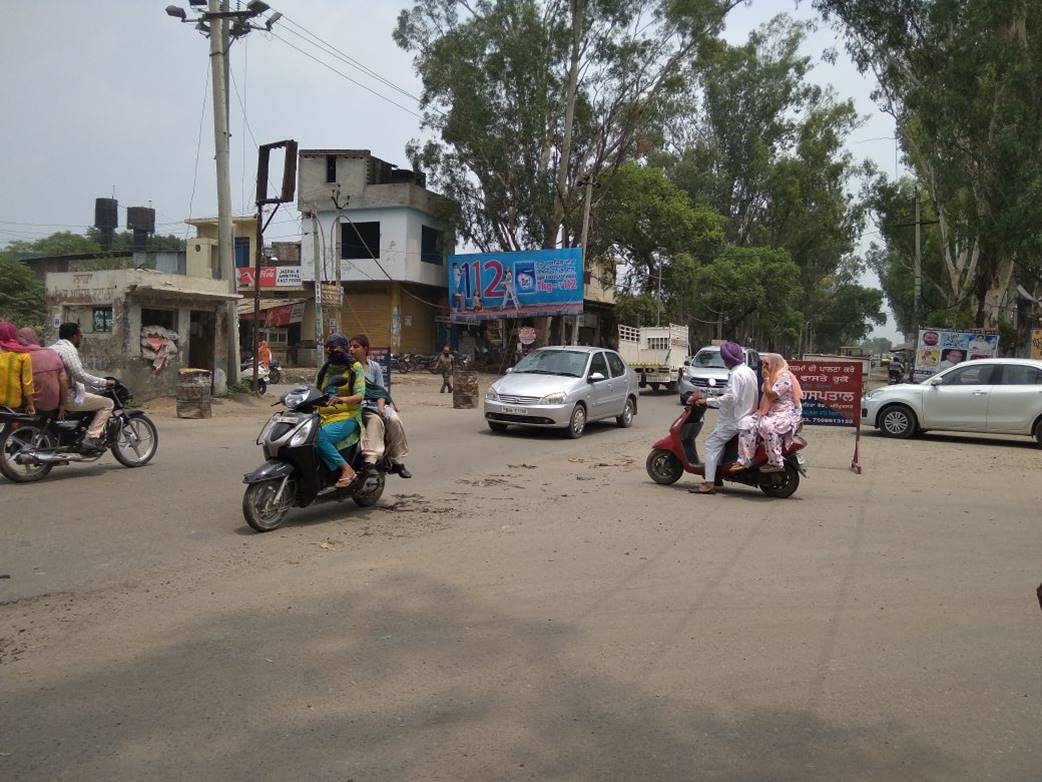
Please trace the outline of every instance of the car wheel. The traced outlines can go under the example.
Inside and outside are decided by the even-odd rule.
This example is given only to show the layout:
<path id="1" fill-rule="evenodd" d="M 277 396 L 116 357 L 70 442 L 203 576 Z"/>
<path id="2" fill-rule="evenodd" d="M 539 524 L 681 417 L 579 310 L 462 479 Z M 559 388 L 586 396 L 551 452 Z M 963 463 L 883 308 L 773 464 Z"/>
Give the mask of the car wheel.
<path id="1" fill-rule="evenodd" d="M 499 433 L 507 431 L 508 425 L 504 423 L 493 421 L 488 421 L 488 425 L 491 431 Z"/>
<path id="2" fill-rule="evenodd" d="M 627 398 L 624 409 L 621 415 L 616 418 L 617 425 L 622 428 L 628 428 L 632 426 L 634 414 L 633 403 L 632 399 Z"/>
<path id="3" fill-rule="evenodd" d="M 581 404 L 577 404 L 572 412 L 567 430 L 569 437 L 573 439 L 579 439 L 584 433 L 587 420 L 585 407 Z"/>
<path id="4" fill-rule="evenodd" d="M 1042 446 L 1042 418 L 1036 424 L 1034 431 L 1034 435 L 1039 445 Z"/>
<path id="5" fill-rule="evenodd" d="M 892 405 L 883 409 L 878 418 L 880 430 L 884 436 L 895 438 L 908 438 L 913 436 L 918 428 L 918 423 L 914 412 L 905 405 Z"/>

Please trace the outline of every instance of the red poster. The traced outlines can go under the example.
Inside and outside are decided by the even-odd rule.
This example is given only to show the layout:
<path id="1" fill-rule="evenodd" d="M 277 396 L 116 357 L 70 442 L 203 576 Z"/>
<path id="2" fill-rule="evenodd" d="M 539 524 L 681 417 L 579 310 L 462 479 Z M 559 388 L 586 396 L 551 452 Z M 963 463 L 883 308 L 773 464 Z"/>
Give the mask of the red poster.
<path id="1" fill-rule="evenodd" d="M 823 361 L 788 361 L 791 370 L 797 375 L 803 391 L 803 422 L 808 425 L 855 426 L 859 423 L 863 379 L 862 374 L 863 366 L 860 360 L 851 361 L 835 360 Z"/>

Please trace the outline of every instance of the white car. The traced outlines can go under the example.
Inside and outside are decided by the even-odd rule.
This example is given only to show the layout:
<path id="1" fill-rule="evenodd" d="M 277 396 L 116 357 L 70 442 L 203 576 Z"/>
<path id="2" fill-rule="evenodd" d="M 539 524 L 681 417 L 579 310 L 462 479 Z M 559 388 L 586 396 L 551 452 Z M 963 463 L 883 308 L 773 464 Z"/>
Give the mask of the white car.
<path id="1" fill-rule="evenodd" d="M 929 430 L 1032 435 L 1042 446 L 1042 361 L 1019 359 L 983 359 L 963 362 L 919 383 L 888 386 L 869 392 L 862 399 L 862 424 L 878 428 L 884 436 L 905 438 Z"/>

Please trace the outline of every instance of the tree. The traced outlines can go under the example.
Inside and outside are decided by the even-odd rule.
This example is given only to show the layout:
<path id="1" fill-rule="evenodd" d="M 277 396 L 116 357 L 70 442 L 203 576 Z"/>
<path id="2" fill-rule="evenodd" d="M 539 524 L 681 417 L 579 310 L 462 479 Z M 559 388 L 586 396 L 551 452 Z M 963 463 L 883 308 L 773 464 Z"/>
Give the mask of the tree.
<path id="1" fill-rule="evenodd" d="M 0 251 L 0 319 L 13 321 L 19 327 L 29 326 L 41 332 L 45 321 L 44 287 L 27 266 L 19 261 L 8 251 Z"/>
<path id="2" fill-rule="evenodd" d="M 903 147 L 929 191 L 943 232 L 942 244 L 952 246 L 951 232 L 973 263 L 974 321 L 980 326 L 998 323 L 1011 279 L 1036 280 L 1042 240 L 1042 212 L 1036 207 L 1042 186 L 1042 72 L 1042 4 L 1026 0 L 815 0 L 815 4 L 827 17 L 839 20 L 850 52 L 863 71 L 873 71 L 880 86 L 877 97 L 897 121 Z"/>
<path id="3" fill-rule="evenodd" d="M 400 14 L 394 39 L 400 47 L 415 54 L 414 65 L 423 82 L 424 126 L 439 136 L 422 146 L 413 142 L 408 151 L 415 167 L 430 171 L 432 183 L 458 204 L 457 224 L 462 237 L 484 250 L 573 245 L 579 235 L 583 178 L 607 179 L 625 163 L 643 153 L 677 109 L 677 98 L 684 92 L 701 55 L 713 46 L 727 12 L 741 0 L 475 0 L 422 0 Z"/>

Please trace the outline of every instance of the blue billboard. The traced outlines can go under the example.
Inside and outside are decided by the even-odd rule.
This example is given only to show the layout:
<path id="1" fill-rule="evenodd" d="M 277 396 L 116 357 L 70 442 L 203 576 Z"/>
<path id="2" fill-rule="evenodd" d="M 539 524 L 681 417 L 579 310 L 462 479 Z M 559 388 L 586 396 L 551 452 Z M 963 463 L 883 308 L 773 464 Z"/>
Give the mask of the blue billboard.
<path id="1" fill-rule="evenodd" d="M 581 314 L 583 307 L 583 248 L 561 248 L 542 250 L 452 255 L 447 265 L 450 312 L 453 321 L 462 322 L 505 317 L 525 317 Z"/>

